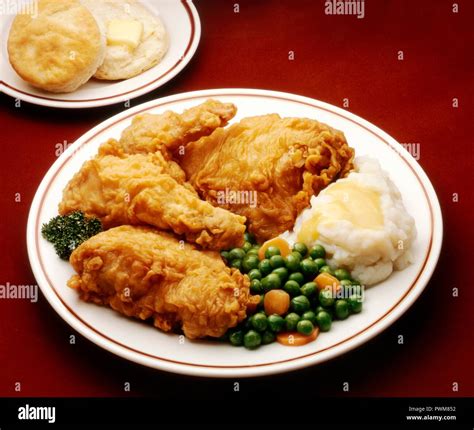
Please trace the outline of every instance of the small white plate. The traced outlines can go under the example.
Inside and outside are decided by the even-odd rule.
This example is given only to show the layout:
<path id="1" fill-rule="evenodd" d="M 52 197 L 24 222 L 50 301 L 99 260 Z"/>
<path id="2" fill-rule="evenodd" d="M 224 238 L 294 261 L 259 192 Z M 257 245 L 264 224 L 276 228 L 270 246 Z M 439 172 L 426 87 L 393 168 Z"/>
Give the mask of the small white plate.
<path id="1" fill-rule="evenodd" d="M 194 55 L 198 46 L 201 34 L 201 26 L 198 13 L 191 0 L 142 0 L 143 4 L 160 17 L 169 35 L 170 42 L 168 51 L 160 63 L 149 70 L 131 79 L 119 81 L 101 81 L 92 79 L 73 93 L 61 94 L 51 93 L 34 88 L 20 78 L 14 70 L 8 60 L 7 44 L 8 36 L 14 16 L 10 15 L 0 16 L 0 22 L 2 46 L 1 88 L 3 92 L 15 98 L 38 105 L 61 108 L 86 108 L 102 106 L 125 102 L 145 94 L 165 84 L 173 78 L 184 69 Z"/>
<path id="2" fill-rule="evenodd" d="M 284 372 L 316 364 L 344 353 L 364 343 L 388 327 L 411 306 L 426 286 L 438 260 L 442 239 L 442 219 L 438 199 L 428 178 L 416 161 L 392 138 L 370 123 L 344 110 L 313 99 L 285 93 L 245 89 L 216 89 L 181 94 L 152 101 L 119 114 L 99 125 L 80 138 L 54 163 L 37 190 L 29 215 L 27 233 L 29 259 L 38 283 L 47 299 L 60 316 L 79 332 L 96 344 L 122 357 L 144 365 L 171 372 L 211 377 L 244 377 Z M 64 187 L 83 162 L 93 156 L 101 143 L 112 137 L 117 138 L 135 115 L 143 112 L 160 113 L 169 109 L 179 112 L 211 97 L 226 102 L 233 102 L 238 108 L 237 122 L 242 117 L 276 112 L 283 116 L 297 116 L 317 119 L 343 131 L 350 145 L 354 147 L 357 155 L 369 155 L 378 159 L 401 191 L 407 210 L 415 218 L 418 234 L 414 247 L 414 263 L 401 272 L 396 272 L 384 282 L 366 291 L 366 299 L 362 313 L 352 316 L 344 321 L 336 321 L 329 332 L 320 334 L 316 341 L 300 347 L 286 347 L 276 343 L 251 351 L 222 343 L 206 341 L 190 341 L 176 335 L 164 333 L 147 324 L 124 317 L 109 309 L 80 301 L 76 292 L 66 286 L 67 279 L 74 273 L 71 266 L 57 257 L 51 245 L 41 237 L 41 225 L 57 214 L 57 208 Z"/>

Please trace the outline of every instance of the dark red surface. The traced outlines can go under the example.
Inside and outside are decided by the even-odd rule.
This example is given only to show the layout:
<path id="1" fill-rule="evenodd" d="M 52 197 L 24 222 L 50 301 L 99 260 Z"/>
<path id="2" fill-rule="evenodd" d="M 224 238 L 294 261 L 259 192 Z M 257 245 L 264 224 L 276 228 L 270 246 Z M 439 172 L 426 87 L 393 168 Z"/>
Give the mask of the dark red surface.
<path id="1" fill-rule="evenodd" d="M 323 1 L 260 0 L 246 1 L 201 0 L 195 2 L 202 20 L 203 34 L 198 52 L 187 68 L 168 85 L 132 102 L 132 106 L 162 96 L 199 89 L 234 87 L 262 88 L 297 93 L 340 106 L 345 98 L 349 99 L 349 110 L 375 124 L 403 143 L 420 143 L 421 153 L 420 163 L 433 182 L 442 206 L 445 229 L 443 249 L 436 272 L 420 299 L 399 321 L 381 335 L 360 348 L 328 363 L 289 374 L 240 381 L 240 389 L 250 396 L 278 387 L 279 393 L 311 391 L 314 395 L 371 396 L 474 396 L 472 337 L 474 290 L 470 284 L 472 263 L 471 170 L 473 164 L 472 147 L 473 33 L 472 29 L 473 1 L 459 0 L 459 13 L 452 14 L 452 1 L 366 0 L 364 20 L 349 16 L 325 16 Z M 233 381 L 204 379 L 168 374 L 129 363 L 97 347 L 76 333 L 76 345 L 69 345 L 69 336 L 75 333 L 42 298 L 35 304 L 21 300 L 0 300 L 0 396 L 132 396 L 148 394 L 170 398 L 215 395 L 233 390 Z M 124 108 L 120 106 L 78 111 L 63 111 L 24 104 L 16 108 L 12 99 L 2 94 L 0 101 L 2 138 L 1 201 L 2 206 L 0 284 L 35 284 L 26 253 L 26 223 L 30 203 L 41 179 L 55 159 L 55 144 L 65 141 L 72 142 L 92 127 Z M 342 392 L 343 382 L 350 382 L 350 393 Z M 123 392 L 124 382 L 131 383 L 131 392 Z M 452 108 L 452 98 L 459 98 L 459 108 Z M 404 346 L 396 342 L 399 334 L 404 335 Z M 452 298 L 453 287 L 459 288 L 459 297 Z M 404 61 L 396 59 L 399 50 L 404 51 Z M 234 13 L 234 3 L 240 3 L 240 13 Z M 21 382 L 21 392 L 15 392 L 15 382 Z M 295 59 L 289 62 L 288 51 L 294 51 Z M 452 391 L 453 382 L 458 382 L 459 392 Z M 15 202 L 15 193 L 21 193 L 21 202 Z M 458 193 L 459 201 L 453 203 L 453 193 Z"/>

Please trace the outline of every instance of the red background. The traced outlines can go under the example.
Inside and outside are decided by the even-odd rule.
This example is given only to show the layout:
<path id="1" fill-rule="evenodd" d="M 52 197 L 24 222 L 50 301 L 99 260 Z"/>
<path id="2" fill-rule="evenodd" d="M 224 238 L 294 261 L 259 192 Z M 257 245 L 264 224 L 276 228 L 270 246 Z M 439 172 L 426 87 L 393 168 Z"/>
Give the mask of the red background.
<path id="1" fill-rule="evenodd" d="M 349 110 L 373 123 L 403 143 L 420 143 L 421 155 L 420 163 L 432 180 L 442 206 L 445 229 L 443 249 L 437 270 L 421 298 L 402 318 L 380 336 L 354 351 L 322 365 L 288 374 L 241 381 L 241 390 L 253 397 L 276 386 L 283 397 L 286 391 L 300 393 L 309 390 L 315 395 L 424 396 L 474 396 L 472 328 L 474 324 L 472 308 L 474 293 L 468 269 L 472 266 L 471 175 L 466 174 L 472 167 L 473 3 L 467 0 L 459 1 L 459 14 L 452 13 L 452 1 L 366 0 L 365 19 L 348 16 L 325 16 L 323 1 L 265 0 L 240 1 L 195 0 L 202 22 L 202 39 L 196 55 L 186 69 L 170 83 L 141 98 L 132 101 L 132 106 L 159 97 L 187 91 L 211 88 L 246 87 L 287 91 L 315 98 L 339 106 L 344 98 L 349 98 Z M 169 374 L 139 366 L 116 357 L 76 334 L 76 345 L 69 345 L 69 336 L 75 332 L 56 315 L 44 298 L 35 304 L 20 300 L 0 300 L 0 396 L 115 396 L 147 394 L 172 398 L 186 393 L 186 397 L 232 391 L 233 381 L 195 378 Z M 26 253 L 25 232 L 29 205 L 42 178 L 55 159 L 55 144 L 66 140 L 71 143 L 92 127 L 123 109 L 122 105 L 88 110 L 58 110 L 25 104 L 16 109 L 13 99 L 2 94 L 0 98 L 0 115 L 2 127 L 1 160 L 1 233 L 0 284 L 35 284 Z M 131 382 L 132 393 L 123 393 L 124 381 Z M 347 380 L 350 384 L 350 393 L 343 393 L 341 384 Z M 459 287 L 459 298 L 452 298 L 452 287 Z M 14 392 L 14 382 L 21 382 L 22 392 Z M 405 345 L 397 345 L 398 334 L 404 335 Z M 288 51 L 295 51 L 295 61 L 288 61 Z M 453 97 L 459 98 L 459 108 L 452 108 Z M 452 202 L 452 193 L 459 193 L 459 203 Z M 453 381 L 459 383 L 459 392 L 452 392 Z M 399 50 L 404 51 L 404 61 L 396 59 Z M 241 13 L 234 13 L 234 5 L 238 1 Z M 15 202 L 15 193 L 21 193 L 21 202 Z"/>

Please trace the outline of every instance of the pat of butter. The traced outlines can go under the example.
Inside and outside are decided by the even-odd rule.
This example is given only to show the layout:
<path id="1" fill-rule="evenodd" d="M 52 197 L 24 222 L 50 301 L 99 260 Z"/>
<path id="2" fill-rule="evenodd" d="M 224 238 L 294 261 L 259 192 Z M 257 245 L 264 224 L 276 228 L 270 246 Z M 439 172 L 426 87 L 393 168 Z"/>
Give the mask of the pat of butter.
<path id="1" fill-rule="evenodd" d="M 125 45 L 132 49 L 135 49 L 141 41 L 143 30 L 143 25 L 141 22 L 132 20 L 125 20 L 113 19 L 108 23 L 107 38 L 107 43 L 110 45 Z"/>

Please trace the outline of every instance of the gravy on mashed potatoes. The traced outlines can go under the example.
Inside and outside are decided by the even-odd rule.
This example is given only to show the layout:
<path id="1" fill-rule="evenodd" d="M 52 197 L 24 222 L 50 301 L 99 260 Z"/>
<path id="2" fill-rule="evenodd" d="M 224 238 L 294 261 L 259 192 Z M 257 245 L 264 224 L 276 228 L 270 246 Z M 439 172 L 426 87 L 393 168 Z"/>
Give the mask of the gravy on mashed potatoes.
<path id="1" fill-rule="evenodd" d="M 358 157 L 355 161 L 355 171 L 351 172 L 347 178 L 341 179 L 330 185 L 317 196 L 311 198 L 311 207 L 302 212 L 296 221 L 294 231 L 281 235 L 292 242 L 303 242 L 309 247 L 319 244 L 324 246 L 330 258 L 326 260 L 331 267 L 343 267 L 351 272 L 351 276 L 366 285 L 371 285 L 386 279 L 393 271 L 405 268 L 410 262 L 410 248 L 416 236 L 416 229 L 414 220 L 406 211 L 399 191 L 375 159 L 367 157 Z"/>

